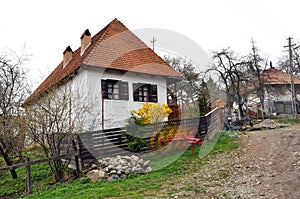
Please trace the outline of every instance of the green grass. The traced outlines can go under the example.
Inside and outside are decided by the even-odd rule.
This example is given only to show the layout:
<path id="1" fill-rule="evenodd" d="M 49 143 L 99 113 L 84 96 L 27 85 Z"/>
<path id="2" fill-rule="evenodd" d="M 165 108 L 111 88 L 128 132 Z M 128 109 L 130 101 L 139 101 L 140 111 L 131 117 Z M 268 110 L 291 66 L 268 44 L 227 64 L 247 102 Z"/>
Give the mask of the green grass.
<path id="1" fill-rule="evenodd" d="M 9 171 L 6 171 L 0 174 L 0 199 L 1 197 L 10 195 L 11 197 L 16 195 L 20 196 L 24 195 L 25 191 L 25 180 L 26 172 L 25 167 L 21 167 L 21 168 L 16 169 L 18 177 L 17 179 L 12 179 L 12 178 Z M 54 180 L 51 175 L 48 164 L 46 163 L 41 163 L 43 164 L 34 165 L 30 166 L 31 170 L 32 184 L 33 184 L 32 188 L 33 192 L 35 192 L 43 189 L 48 186 L 49 183 L 54 182 Z M 38 148 L 34 148 L 36 149 L 31 149 L 27 150 L 24 154 L 32 159 L 42 158 L 44 157 L 41 153 Z M 2 166 L 5 166 L 3 159 L 1 158 Z"/>
<path id="2" fill-rule="evenodd" d="M 67 183 L 58 183 L 50 186 L 49 183 L 54 181 L 51 175 L 47 164 L 34 165 L 31 169 L 33 178 L 33 194 L 27 196 L 26 198 L 67 198 L 97 198 L 139 198 L 155 196 L 156 193 L 160 190 L 163 185 L 173 185 L 180 182 L 182 176 L 192 174 L 198 170 L 218 153 L 224 152 L 228 152 L 238 147 L 237 139 L 231 136 L 227 136 L 223 133 L 209 155 L 199 159 L 198 155 L 200 148 L 198 145 L 195 149 L 195 154 L 193 157 L 190 148 L 177 159 L 178 152 L 173 152 L 168 155 L 151 157 L 151 166 L 154 168 L 159 168 L 159 164 L 168 165 L 158 170 L 155 170 L 149 173 L 140 175 L 132 175 L 125 179 L 112 182 L 101 182 L 91 183 L 88 179 L 84 178 L 74 180 Z M 20 197 L 24 196 L 24 183 L 25 169 L 23 168 L 17 169 L 19 178 L 15 180 L 12 180 L 8 172 L 4 176 L 0 176 L 0 197 L 6 194 L 18 193 Z M 170 196 L 178 191 L 170 189 L 167 194 Z M 187 191 L 195 189 L 191 186 L 187 186 L 183 189 Z M 220 178 L 226 178 L 228 174 L 226 173 L 220 173 Z"/>
<path id="3" fill-rule="evenodd" d="M 269 119 L 272 119 L 279 123 L 288 124 L 293 124 L 291 125 L 296 124 L 300 124 L 300 120 L 295 118 L 288 117 L 276 116 L 270 116 Z"/>

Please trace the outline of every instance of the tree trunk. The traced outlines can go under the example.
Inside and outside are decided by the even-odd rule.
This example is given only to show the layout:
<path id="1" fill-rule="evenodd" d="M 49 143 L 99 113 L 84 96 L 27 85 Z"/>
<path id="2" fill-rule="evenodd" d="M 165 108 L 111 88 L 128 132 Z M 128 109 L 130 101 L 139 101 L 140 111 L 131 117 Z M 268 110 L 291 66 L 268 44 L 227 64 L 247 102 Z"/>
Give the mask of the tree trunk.
<path id="1" fill-rule="evenodd" d="M 7 153 L 5 153 L 1 145 L 0 147 L 0 153 L 2 154 L 5 161 L 7 165 L 7 166 L 11 166 L 12 164 L 12 162 L 10 158 Z M 15 179 L 17 178 L 17 174 L 15 170 L 16 169 L 11 169 L 13 170 L 10 170 L 12 178 Z"/>
<path id="2" fill-rule="evenodd" d="M 261 115 L 263 121 L 264 119 L 264 99 L 261 95 L 260 99 L 261 105 Z"/>
<path id="3" fill-rule="evenodd" d="M 240 96 L 238 97 L 239 105 L 239 111 L 240 115 L 239 113 L 240 117 L 239 119 L 243 119 L 245 115 L 244 116 L 243 105 L 244 104 Z"/>

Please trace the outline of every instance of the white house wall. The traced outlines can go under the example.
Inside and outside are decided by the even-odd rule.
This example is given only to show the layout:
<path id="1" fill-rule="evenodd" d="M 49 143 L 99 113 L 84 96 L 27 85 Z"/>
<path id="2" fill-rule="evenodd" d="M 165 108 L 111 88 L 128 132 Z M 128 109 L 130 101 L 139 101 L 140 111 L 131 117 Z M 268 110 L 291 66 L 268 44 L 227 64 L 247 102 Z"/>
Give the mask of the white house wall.
<path id="1" fill-rule="evenodd" d="M 264 110 L 268 116 L 274 113 L 275 109 L 274 103 L 277 102 L 291 102 L 291 98 L 292 98 L 290 90 L 290 85 L 280 85 L 272 86 L 266 85 L 265 89 L 264 102 Z M 257 104 L 261 103 L 260 102 L 259 97 L 256 95 L 258 94 L 253 94 L 249 95 L 248 99 L 250 103 L 254 109 L 252 110 L 256 110 L 258 109 Z M 300 95 L 298 91 L 297 95 L 297 99 L 300 99 Z"/>
<path id="2" fill-rule="evenodd" d="M 104 99 L 104 127 L 105 129 L 109 128 L 124 127 L 126 120 L 130 115 L 130 111 L 134 109 L 136 110 L 140 108 L 145 102 L 134 102 L 133 97 L 133 83 L 141 83 L 157 85 L 158 101 L 157 103 L 167 103 L 166 77 L 160 76 L 149 75 L 137 73 L 128 72 L 124 74 L 119 72 L 113 71 L 104 73 L 104 68 L 86 67 L 81 67 L 79 73 L 72 81 L 72 89 L 80 88 L 81 98 L 82 103 L 88 104 L 90 108 L 90 112 L 86 117 L 86 123 L 85 130 L 97 130 L 102 128 L 102 112 L 101 79 L 107 79 L 120 80 L 128 83 L 129 100 L 112 100 Z"/>
<path id="3" fill-rule="evenodd" d="M 271 87 L 266 86 L 265 92 L 265 96 L 266 100 L 271 101 L 291 101 L 291 92 L 287 89 L 290 89 L 285 85 L 281 86 Z"/>

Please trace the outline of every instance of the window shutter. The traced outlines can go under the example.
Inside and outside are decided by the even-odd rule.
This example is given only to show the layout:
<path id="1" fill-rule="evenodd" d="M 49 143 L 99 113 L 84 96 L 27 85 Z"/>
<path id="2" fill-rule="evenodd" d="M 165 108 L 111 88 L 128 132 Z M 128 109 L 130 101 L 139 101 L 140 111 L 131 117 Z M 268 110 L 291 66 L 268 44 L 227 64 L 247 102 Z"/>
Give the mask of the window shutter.
<path id="1" fill-rule="evenodd" d="M 138 87 L 139 89 L 139 84 L 135 83 L 133 83 L 133 95 L 134 101 L 139 101 L 139 94 Z"/>
<path id="2" fill-rule="evenodd" d="M 150 85 L 150 87 L 149 98 L 150 102 L 157 102 L 158 101 L 157 92 L 157 85 Z"/>
<path id="3" fill-rule="evenodd" d="M 103 94 L 104 99 L 108 99 L 108 96 L 107 89 L 108 91 L 107 84 L 106 80 L 101 80 L 101 87 Z"/>
<path id="4" fill-rule="evenodd" d="M 119 92 L 120 98 L 122 100 L 127 100 L 129 99 L 128 88 L 128 82 L 125 82 L 119 81 L 119 86 L 120 92 L 119 90 L 120 94 Z"/>

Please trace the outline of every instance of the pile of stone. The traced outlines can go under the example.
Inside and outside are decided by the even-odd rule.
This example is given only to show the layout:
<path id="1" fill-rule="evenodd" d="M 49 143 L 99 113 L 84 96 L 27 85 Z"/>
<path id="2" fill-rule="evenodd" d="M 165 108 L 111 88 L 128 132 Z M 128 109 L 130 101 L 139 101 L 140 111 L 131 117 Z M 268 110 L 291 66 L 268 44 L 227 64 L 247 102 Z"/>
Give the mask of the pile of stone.
<path id="1" fill-rule="evenodd" d="M 250 129 L 253 130 L 268 129 L 273 129 L 286 127 L 290 125 L 286 124 L 279 123 L 274 120 L 270 119 L 266 119 L 261 122 L 255 125 Z"/>
<path id="2" fill-rule="evenodd" d="M 146 161 L 139 157 L 134 155 L 130 155 L 132 156 L 123 156 L 109 157 L 101 159 L 97 162 L 93 164 L 88 168 L 83 171 L 86 175 L 87 177 L 91 179 L 92 182 L 108 180 L 109 181 L 117 180 L 123 178 L 125 178 L 131 174 L 146 173 L 151 172 L 152 168 L 150 166 L 150 161 L 148 160 Z"/>

